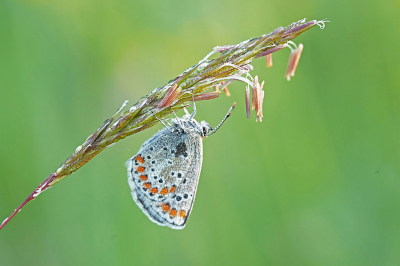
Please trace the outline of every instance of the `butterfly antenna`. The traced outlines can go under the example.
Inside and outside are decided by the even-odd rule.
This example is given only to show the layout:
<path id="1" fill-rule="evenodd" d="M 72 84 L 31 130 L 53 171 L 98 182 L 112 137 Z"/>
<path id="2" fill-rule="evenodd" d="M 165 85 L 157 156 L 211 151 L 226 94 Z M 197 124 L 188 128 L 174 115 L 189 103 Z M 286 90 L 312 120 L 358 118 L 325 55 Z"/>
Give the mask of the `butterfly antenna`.
<path id="1" fill-rule="evenodd" d="M 231 114 L 231 111 L 235 108 L 236 104 L 236 102 L 234 102 L 232 106 L 229 108 L 228 112 L 218 126 L 217 126 L 208 134 L 206 135 L 209 136 L 210 136 L 210 135 L 215 133 L 222 125 Z"/>

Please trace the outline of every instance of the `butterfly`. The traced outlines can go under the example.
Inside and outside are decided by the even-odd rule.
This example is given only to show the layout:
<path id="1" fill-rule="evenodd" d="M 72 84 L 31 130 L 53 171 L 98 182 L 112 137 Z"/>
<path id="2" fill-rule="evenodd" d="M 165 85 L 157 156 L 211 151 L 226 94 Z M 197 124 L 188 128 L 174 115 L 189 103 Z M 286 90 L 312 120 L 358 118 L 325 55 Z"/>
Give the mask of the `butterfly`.
<path id="1" fill-rule="evenodd" d="M 197 111 L 194 104 L 194 112 L 190 115 L 185 108 L 186 115 L 180 118 L 171 119 L 171 125 L 166 125 L 163 123 L 165 127 L 159 131 L 149 139 L 143 143 L 137 154 L 128 160 L 126 163 L 128 174 L 128 181 L 133 199 L 138 206 L 148 217 L 153 222 L 161 226 L 167 226 L 173 229 L 183 229 L 192 210 L 197 190 L 202 165 L 203 153 L 203 149 L 202 140 L 214 133 L 220 128 L 223 123 L 231 114 L 232 109 L 236 106 L 234 103 L 220 124 L 214 129 L 205 121 L 198 122 L 193 118 Z"/>

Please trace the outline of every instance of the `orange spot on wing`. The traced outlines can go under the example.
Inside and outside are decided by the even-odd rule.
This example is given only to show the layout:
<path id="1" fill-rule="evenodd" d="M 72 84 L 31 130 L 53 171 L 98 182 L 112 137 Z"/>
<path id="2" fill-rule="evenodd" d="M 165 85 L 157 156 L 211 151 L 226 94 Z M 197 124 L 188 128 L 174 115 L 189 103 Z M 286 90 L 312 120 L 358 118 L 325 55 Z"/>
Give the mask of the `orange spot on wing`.
<path id="1" fill-rule="evenodd" d="M 174 186 L 176 185 L 172 186 L 169 192 L 172 193 L 176 190 L 176 186 Z"/>
<path id="2" fill-rule="evenodd" d="M 179 217 L 184 218 L 186 217 L 186 212 L 184 210 L 180 210 L 179 213 Z"/>
<path id="3" fill-rule="evenodd" d="M 177 210 L 176 209 L 173 209 L 170 211 L 170 215 L 174 217 L 177 215 Z"/>
<path id="4" fill-rule="evenodd" d="M 170 205 L 168 204 L 163 204 L 162 207 L 163 211 L 168 212 L 169 212 L 170 208 Z"/>
<path id="5" fill-rule="evenodd" d="M 168 188 L 166 187 L 164 187 L 160 192 L 161 195 L 165 196 L 168 192 Z"/>
<path id="6" fill-rule="evenodd" d="M 153 188 L 149 190 L 151 191 L 150 192 L 154 194 L 158 193 L 158 189 L 157 188 Z"/>
<path id="7" fill-rule="evenodd" d="M 138 177 L 142 180 L 145 181 L 149 178 L 145 175 L 142 175 Z"/>
<path id="8" fill-rule="evenodd" d="M 145 162 L 143 156 L 142 158 L 140 154 L 136 156 L 135 159 L 142 164 Z"/>
<path id="9" fill-rule="evenodd" d="M 148 189 L 150 189 L 151 185 L 151 183 L 144 183 L 143 186 L 144 187 Z"/>
<path id="10" fill-rule="evenodd" d="M 145 171 L 145 167 L 139 166 L 137 169 L 138 172 L 143 173 Z"/>

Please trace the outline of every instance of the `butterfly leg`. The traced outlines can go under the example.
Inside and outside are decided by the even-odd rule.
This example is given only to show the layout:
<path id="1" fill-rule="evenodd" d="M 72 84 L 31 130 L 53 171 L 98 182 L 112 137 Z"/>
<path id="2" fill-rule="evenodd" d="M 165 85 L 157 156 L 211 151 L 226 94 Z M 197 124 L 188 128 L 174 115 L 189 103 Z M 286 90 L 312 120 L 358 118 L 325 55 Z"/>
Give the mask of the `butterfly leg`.
<path id="1" fill-rule="evenodd" d="M 177 121 L 181 127 L 183 127 L 180 120 L 181 120 L 177 115 L 173 109 L 171 105 L 170 109 L 171 107 L 171 110 L 175 116 Z"/>
<path id="2" fill-rule="evenodd" d="M 186 108 L 183 108 L 184 111 L 187 116 L 190 116 L 190 114 Z"/>
<path id="3" fill-rule="evenodd" d="M 163 120 L 159 119 L 156 115 L 153 116 L 160 122 L 161 122 L 172 134 L 173 130 L 165 124 Z"/>
<path id="4" fill-rule="evenodd" d="M 196 105 L 194 99 L 194 94 L 192 90 L 192 94 L 193 108 L 193 112 L 190 117 L 191 121 L 193 119 L 197 111 L 196 109 Z"/>

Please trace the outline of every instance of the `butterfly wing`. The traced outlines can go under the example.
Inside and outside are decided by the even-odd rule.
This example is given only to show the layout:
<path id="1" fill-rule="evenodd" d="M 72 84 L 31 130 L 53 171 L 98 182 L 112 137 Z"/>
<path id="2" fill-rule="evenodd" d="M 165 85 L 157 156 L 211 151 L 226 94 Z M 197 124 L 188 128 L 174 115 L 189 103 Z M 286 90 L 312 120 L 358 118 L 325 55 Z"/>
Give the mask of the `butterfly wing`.
<path id="1" fill-rule="evenodd" d="M 202 164 L 202 140 L 199 134 L 181 131 L 170 132 L 168 129 L 164 128 L 157 133 L 143 144 L 138 153 L 127 161 L 128 175 L 128 182 L 130 186 L 133 199 L 136 203 L 149 218 L 152 221 L 162 226 L 167 226 L 174 229 L 183 229 L 189 216 L 194 202 Z"/>

